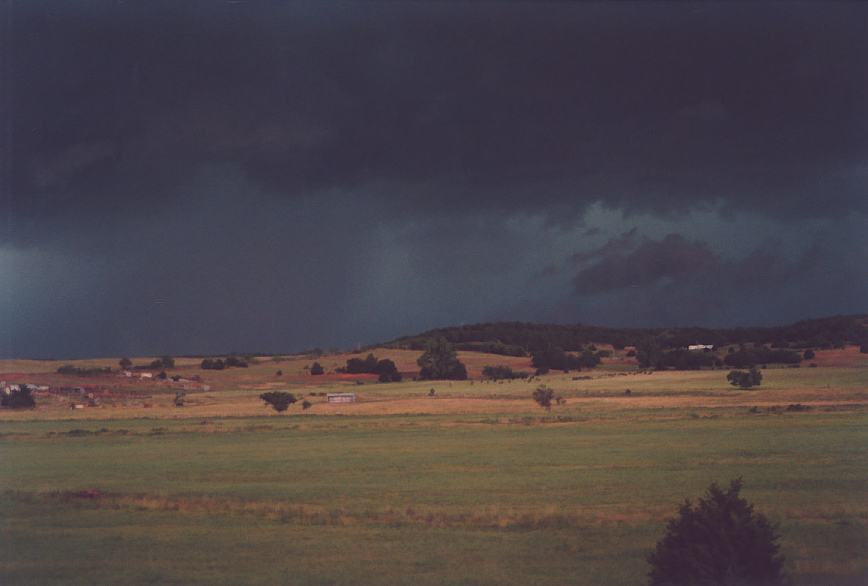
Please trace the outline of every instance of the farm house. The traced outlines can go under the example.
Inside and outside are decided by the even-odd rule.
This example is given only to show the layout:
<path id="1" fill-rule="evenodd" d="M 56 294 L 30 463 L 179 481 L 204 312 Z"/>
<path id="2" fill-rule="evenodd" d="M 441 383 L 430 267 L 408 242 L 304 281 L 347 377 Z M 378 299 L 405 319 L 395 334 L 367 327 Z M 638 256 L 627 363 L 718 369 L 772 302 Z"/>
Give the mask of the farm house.
<path id="1" fill-rule="evenodd" d="M 353 403 L 357 401 L 356 393 L 327 393 L 327 403 Z"/>

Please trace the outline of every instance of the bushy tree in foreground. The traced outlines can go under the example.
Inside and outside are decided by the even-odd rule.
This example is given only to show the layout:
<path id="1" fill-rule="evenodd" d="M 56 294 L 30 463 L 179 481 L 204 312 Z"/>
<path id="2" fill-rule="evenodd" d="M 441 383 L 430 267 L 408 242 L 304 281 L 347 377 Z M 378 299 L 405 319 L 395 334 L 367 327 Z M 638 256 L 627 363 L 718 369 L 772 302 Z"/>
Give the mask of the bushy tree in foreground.
<path id="1" fill-rule="evenodd" d="M 416 362 L 420 368 L 419 379 L 426 380 L 444 379 L 449 380 L 467 380 L 467 374 L 466 367 L 459 360 L 452 344 L 444 338 L 429 339 L 425 351 Z"/>
<path id="2" fill-rule="evenodd" d="M 715 483 L 711 484 L 703 498 L 694 506 L 688 500 L 681 505 L 677 517 L 669 521 L 665 534 L 648 558 L 652 568 L 648 575 L 650 586 L 708 585 L 713 586 L 771 586 L 785 583 L 782 571 L 783 559 L 779 554 L 778 536 L 772 524 L 739 494 L 743 484 L 741 478 L 731 481 L 728 491 L 723 490 Z"/>
<path id="3" fill-rule="evenodd" d="M 280 391 L 271 391 L 260 395 L 261 399 L 272 406 L 275 411 L 281 412 L 286 411 L 291 404 L 297 402 L 297 398 L 291 393 Z"/>

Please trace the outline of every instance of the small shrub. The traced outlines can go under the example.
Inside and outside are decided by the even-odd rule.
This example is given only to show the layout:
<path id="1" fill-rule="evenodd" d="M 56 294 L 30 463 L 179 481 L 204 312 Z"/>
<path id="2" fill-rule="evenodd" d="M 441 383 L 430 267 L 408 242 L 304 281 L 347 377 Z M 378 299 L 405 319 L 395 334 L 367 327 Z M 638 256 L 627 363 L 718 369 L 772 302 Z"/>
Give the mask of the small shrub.
<path id="1" fill-rule="evenodd" d="M 547 410 L 551 410 L 551 403 L 554 396 L 554 391 L 545 385 L 540 385 L 532 394 L 534 401 Z"/>
<path id="2" fill-rule="evenodd" d="M 806 360 L 810 360 L 815 358 L 815 353 L 813 349 L 809 349 L 804 352 L 803 357 Z"/>
<path id="3" fill-rule="evenodd" d="M 311 401 L 305 400 L 302 403 L 302 409 L 305 410 L 309 409 L 312 405 Z"/>

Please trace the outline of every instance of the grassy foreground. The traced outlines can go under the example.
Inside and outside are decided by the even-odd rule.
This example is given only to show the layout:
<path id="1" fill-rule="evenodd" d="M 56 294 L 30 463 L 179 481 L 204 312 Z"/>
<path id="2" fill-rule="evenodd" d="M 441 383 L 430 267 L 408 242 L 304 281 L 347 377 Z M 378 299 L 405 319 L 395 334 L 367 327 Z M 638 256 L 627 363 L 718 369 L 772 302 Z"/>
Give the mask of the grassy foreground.
<path id="1" fill-rule="evenodd" d="M 327 375 L 309 375 L 310 357 L 264 357 L 243 369 L 203 371 L 194 359 L 180 359 L 168 373 L 184 380 L 142 380 L 115 373 L 90 377 L 58 374 L 56 361 L 0 361 L 0 380 L 41 385 L 35 410 L 0 410 L 0 584 L 330 584 L 642 585 L 648 569 L 645 559 L 683 498 L 700 496 L 709 483 L 744 477 L 744 496 L 779 526 L 786 569 L 796 585 L 855 585 L 868 583 L 868 356 L 853 349 L 817 352 L 817 368 L 765 368 L 762 387 L 746 392 L 727 385 L 724 370 L 644 373 L 621 350 L 592 372 L 553 373 L 532 381 L 483 382 L 478 378 L 485 364 L 505 364 L 528 371 L 529 359 L 462 352 L 473 381 L 377 384 L 374 375 L 344 375 L 334 372 L 350 355 L 321 357 Z M 282 415 L 271 411 L 258 397 L 266 390 L 289 390 L 311 401 L 305 411 L 298 402 Z M 544 382 L 567 402 L 545 412 L 531 400 L 531 391 Z M 417 352 L 383 349 L 377 356 L 392 358 L 405 373 L 413 373 Z M 357 404 L 328 404 L 326 392 L 357 392 Z M 75 362 L 80 366 L 114 366 L 116 358 Z M 173 403 L 179 389 L 186 393 L 182 409 Z M 86 392 L 101 399 L 88 405 Z"/>
<path id="2" fill-rule="evenodd" d="M 863 584 L 868 576 L 868 473 L 868 419 L 861 410 L 812 411 L 804 413 L 750 414 L 742 410 L 721 411 L 712 417 L 667 416 L 639 410 L 615 419 L 560 421 L 531 411 L 523 418 L 497 419 L 472 415 L 362 416 L 300 416 L 198 420 L 11 421 L 2 424 L 0 583 L 7 584 L 80 583 L 238 584 L 244 583 L 357 584 L 636 584 L 644 581 L 645 558 L 683 497 L 699 495 L 710 482 L 745 477 L 745 496 L 780 526 L 788 570 L 798 584 Z"/>

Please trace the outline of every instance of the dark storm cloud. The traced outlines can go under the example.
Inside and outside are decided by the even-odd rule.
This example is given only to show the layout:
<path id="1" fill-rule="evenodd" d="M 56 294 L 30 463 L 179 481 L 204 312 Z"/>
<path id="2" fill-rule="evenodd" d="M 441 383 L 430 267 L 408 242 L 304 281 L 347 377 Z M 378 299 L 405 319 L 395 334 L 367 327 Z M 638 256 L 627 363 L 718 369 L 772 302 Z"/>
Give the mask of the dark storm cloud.
<path id="1" fill-rule="evenodd" d="M 162 205 L 199 165 L 238 164 L 254 184 L 280 199 L 329 190 L 367 192 L 413 214 L 422 209 L 448 212 L 542 210 L 556 217 L 576 216 L 596 200 L 617 209 L 669 212 L 709 203 L 777 215 L 832 214 L 865 209 L 865 163 L 868 152 L 868 7 L 851 4 L 786 6 L 586 5 L 331 3 L 276 5 L 158 3 L 130 4 L 48 2 L 16 4 L 11 10 L 12 172 L 7 203 L 21 221 L 52 214 L 121 212 L 136 206 Z"/>
<path id="2" fill-rule="evenodd" d="M 868 294 L 868 279 L 862 267 L 868 255 L 868 240 L 859 230 L 860 222 L 848 221 L 829 231 L 817 231 L 799 250 L 772 238 L 743 256 L 728 258 L 713 250 L 706 242 L 689 240 L 678 234 L 669 234 L 660 239 L 633 238 L 631 247 L 623 246 L 626 234 L 609 240 L 616 246 L 605 245 L 586 255 L 586 266 L 575 272 L 572 279 L 574 298 L 559 307 L 558 312 L 569 311 L 573 319 L 587 319 L 591 315 L 608 315 L 611 324 L 626 325 L 637 322 L 658 326 L 699 323 L 714 325 L 748 325 L 767 322 L 771 315 L 776 321 L 795 320 L 810 316 L 861 312 Z M 573 264 L 570 258 L 564 265 L 564 271 Z"/>
<path id="3" fill-rule="evenodd" d="M 599 293 L 632 286 L 637 287 L 656 283 L 665 278 L 675 278 L 686 275 L 719 270 L 722 263 L 718 255 L 711 251 L 707 244 L 700 242 L 692 242 L 677 234 L 669 234 L 659 241 L 648 240 L 626 243 L 625 237 L 631 237 L 635 233 L 629 232 L 623 236 L 609 241 L 606 246 L 599 248 L 590 258 L 596 259 L 592 265 L 579 271 L 574 280 L 577 294 Z M 628 246 L 635 246 L 634 250 L 626 254 L 622 252 Z"/>
<path id="4" fill-rule="evenodd" d="M 500 3 L 330 3 L 34 2 L 3 3 L 0 182 L 0 355 L 81 355 L 153 352 L 279 351 L 316 345 L 365 343 L 456 322 L 514 319 L 657 325 L 672 323 L 766 323 L 826 313 L 864 311 L 868 153 L 868 4 Z"/>

